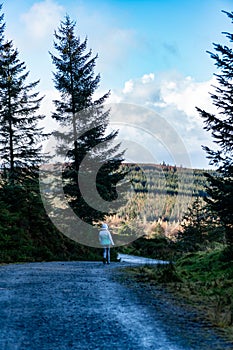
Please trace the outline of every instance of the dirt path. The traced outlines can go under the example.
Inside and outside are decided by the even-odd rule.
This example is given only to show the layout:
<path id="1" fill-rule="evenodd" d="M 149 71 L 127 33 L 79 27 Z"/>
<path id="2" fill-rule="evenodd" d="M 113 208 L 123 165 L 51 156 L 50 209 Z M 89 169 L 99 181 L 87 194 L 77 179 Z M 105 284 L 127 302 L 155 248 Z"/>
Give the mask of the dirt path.
<path id="1" fill-rule="evenodd" d="M 0 271 L 0 350 L 65 350 L 69 349 L 104 350 L 108 349 L 115 350 L 141 350 L 145 349 L 160 350 L 223 350 L 232 348 L 216 336 L 212 330 L 195 319 L 195 314 L 191 315 L 173 304 L 171 300 L 164 297 L 164 292 L 158 290 L 158 294 L 154 296 L 134 283 L 120 283 L 118 278 L 121 274 L 117 268 L 128 264 L 125 263 L 113 263 L 107 267 L 98 262 L 52 262 L 1 266 Z"/>

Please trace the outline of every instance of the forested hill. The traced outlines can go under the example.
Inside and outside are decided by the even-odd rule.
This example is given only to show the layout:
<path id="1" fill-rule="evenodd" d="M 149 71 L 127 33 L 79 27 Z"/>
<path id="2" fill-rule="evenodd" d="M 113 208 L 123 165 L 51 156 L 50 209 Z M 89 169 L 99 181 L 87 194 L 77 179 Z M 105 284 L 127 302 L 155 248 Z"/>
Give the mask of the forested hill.
<path id="1" fill-rule="evenodd" d="M 99 254 L 98 250 L 82 246 L 70 240 L 62 235 L 53 225 L 46 213 L 42 203 L 37 181 L 32 181 L 27 177 L 21 186 L 6 186 L 2 185 L 0 189 L 0 262 L 21 261 L 84 259 L 95 259 Z M 118 233 L 122 233 L 121 228 L 127 224 L 134 223 L 136 227 L 141 228 L 140 223 L 145 223 L 145 229 L 147 225 L 151 225 L 159 220 L 170 220 L 177 221 L 181 219 L 181 215 L 186 208 L 187 202 L 196 196 L 205 196 L 205 191 L 204 187 L 206 180 L 203 170 L 195 170 L 167 165 L 142 164 L 138 165 L 132 164 L 123 164 L 130 169 L 129 176 L 132 184 L 131 189 L 131 193 L 127 193 L 129 200 L 127 203 L 127 210 L 121 208 L 118 212 L 116 217 L 108 219 L 112 227 L 116 227 Z M 130 200 L 130 198 L 133 192 L 133 196 Z"/>
<path id="2" fill-rule="evenodd" d="M 146 191 L 155 193 L 175 195 L 180 194 L 192 196 L 198 196 L 202 197 L 206 196 L 205 188 L 206 180 L 205 173 L 213 173 L 212 170 L 197 169 L 193 169 L 181 167 L 173 166 L 165 163 L 161 164 L 137 164 L 137 165 L 128 163 L 124 165 L 128 167 L 132 170 L 132 175 L 134 186 L 134 191 Z"/>
<path id="3" fill-rule="evenodd" d="M 187 209 L 197 197 L 202 198 L 206 196 L 205 186 L 207 181 L 205 176 L 206 170 L 185 168 L 163 164 L 123 164 L 130 169 L 129 176 L 132 185 L 130 195 L 133 199 L 129 200 L 126 206 L 120 210 L 117 215 L 118 219 L 128 222 L 133 218 L 144 222 L 145 223 L 154 222 L 159 220 L 176 222 L 181 221 L 184 213 Z M 208 171 L 210 174 L 214 171 Z"/>

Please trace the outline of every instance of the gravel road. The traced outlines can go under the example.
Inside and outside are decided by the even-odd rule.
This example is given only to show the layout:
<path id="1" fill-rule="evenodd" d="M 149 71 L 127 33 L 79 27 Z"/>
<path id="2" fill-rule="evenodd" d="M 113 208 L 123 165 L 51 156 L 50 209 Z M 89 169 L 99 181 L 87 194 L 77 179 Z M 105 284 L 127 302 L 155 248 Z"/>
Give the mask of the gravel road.
<path id="1" fill-rule="evenodd" d="M 121 273 L 117 268 L 127 266 L 127 263 L 114 263 L 105 266 L 99 262 L 52 262 L 48 263 L 32 263 L 0 266 L 0 350 L 65 350 L 69 349 L 104 350 L 142 350 L 146 349 L 159 350 L 229 350 L 233 347 L 219 338 L 209 326 L 197 320 L 197 316 L 172 303 L 172 299 L 159 289 L 153 294 L 146 288 L 139 286 L 133 281 L 120 282 Z"/>

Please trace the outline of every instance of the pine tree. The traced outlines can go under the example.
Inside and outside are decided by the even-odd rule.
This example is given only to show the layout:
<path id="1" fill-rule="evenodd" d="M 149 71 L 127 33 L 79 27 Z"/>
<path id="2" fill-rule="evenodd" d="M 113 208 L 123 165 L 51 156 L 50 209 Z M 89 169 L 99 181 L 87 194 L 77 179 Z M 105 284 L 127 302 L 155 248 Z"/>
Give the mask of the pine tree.
<path id="1" fill-rule="evenodd" d="M 220 226 L 219 219 L 216 215 L 214 217 L 213 214 L 206 205 L 202 198 L 196 196 L 191 205 L 185 214 L 182 219 L 181 229 L 178 232 L 177 238 L 178 246 L 183 251 L 194 251 L 206 249 L 213 242 L 223 242 L 223 234 Z"/>
<path id="2" fill-rule="evenodd" d="M 217 166 L 218 175 L 206 174 L 208 182 L 207 192 L 208 196 L 206 200 L 211 209 L 219 216 L 225 231 L 226 242 L 230 251 L 233 253 L 233 213 L 232 209 L 233 197 L 233 98 L 233 84 L 232 80 L 233 76 L 233 49 L 224 45 L 214 44 L 215 53 L 209 52 L 210 56 L 215 60 L 215 64 L 221 73 L 215 75 L 217 79 L 218 85 L 215 89 L 215 93 L 212 93 L 211 96 L 213 103 L 217 108 L 218 112 L 214 115 L 198 108 L 197 109 L 204 120 L 205 125 L 204 129 L 211 132 L 214 141 L 218 146 L 217 150 L 212 150 L 207 147 L 203 147 L 206 152 L 211 164 Z M 231 43 L 233 42 L 233 34 L 226 32 L 224 33 Z M 233 13 L 223 11 L 233 22 Z"/>
<path id="3" fill-rule="evenodd" d="M 19 53 L 13 46 L 12 41 L 1 42 L 0 51 L 0 141 L 0 151 L 1 161 L 10 182 L 14 182 L 21 172 L 25 170 L 29 171 L 38 166 L 42 161 L 44 156 L 42 150 L 41 141 L 47 136 L 43 132 L 43 128 L 38 127 L 38 122 L 45 117 L 37 114 L 42 97 L 38 97 L 39 93 L 31 91 L 37 86 L 39 81 L 28 83 L 26 82 L 29 72 L 25 72 L 26 68 L 25 63 L 20 61 L 18 57 Z"/>
<path id="4" fill-rule="evenodd" d="M 101 220 L 108 213 L 95 208 L 95 200 L 92 191 L 86 187 L 92 173 L 98 169 L 95 181 L 98 192 L 103 199 L 110 202 L 117 197 L 116 188 L 117 182 L 123 178 L 124 174 L 119 171 L 122 161 L 122 154 L 119 150 L 119 144 L 113 147 L 112 143 L 117 135 L 117 130 L 106 135 L 106 130 L 108 125 L 109 111 L 104 110 L 103 104 L 109 96 L 109 92 L 105 94 L 100 98 L 96 100 L 92 97 L 99 85 L 100 79 L 99 75 L 94 75 L 95 64 L 97 56 L 92 57 L 91 50 L 86 53 L 87 45 L 87 38 L 82 42 L 75 34 L 76 23 L 70 20 L 70 16 L 66 16 L 64 21 L 61 21 L 60 27 L 54 34 L 55 39 L 54 46 L 58 54 L 58 57 L 51 53 L 52 61 L 56 68 L 54 75 L 55 88 L 60 92 L 60 100 L 54 101 L 56 109 L 52 116 L 60 125 L 69 128 L 62 132 L 57 131 L 53 134 L 59 141 L 58 154 L 63 154 L 65 148 L 67 151 L 68 162 L 63 174 L 65 179 L 70 179 L 64 188 L 65 193 L 69 198 L 69 202 L 72 208 L 79 217 L 84 221 L 90 223 L 94 221 Z M 85 157 L 85 165 L 84 169 L 81 165 Z M 83 195 L 83 191 L 89 198 L 89 202 Z M 91 200 L 93 205 L 90 205 Z"/>
<path id="5" fill-rule="evenodd" d="M 47 216 L 42 203 L 38 182 L 38 166 L 44 159 L 42 148 L 39 144 L 46 136 L 43 132 L 36 124 L 41 120 L 45 117 L 37 114 L 42 98 L 38 98 L 38 94 L 31 91 L 37 86 L 38 82 L 31 83 L 27 83 L 28 72 L 25 73 L 26 68 L 24 62 L 20 62 L 18 51 L 13 48 L 12 41 L 5 41 L 4 33 L 5 23 L 3 23 L 4 15 L 0 15 L 0 153 L 1 161 L 0 184 L 0 215 L 1 219 L 0 232 L 0 244 L 1 248 L 0 261 L 7 261 L 32 260 L 42 257 L 45 258 L 46 254 L 47 234 L 55 231 Z M 40 240 L 44 242 L 44 246 L 38 254 L 35 247 L 40 244 Z"/>
<path id="6" fill-rule="evenodd" d="M 4 18 L 4 14 L 0 14 L 0 48 L 4 40 L 4 33 L 5 27 Z M 0 4 L 0 12 L 2 9 L 2 4 Z"/>

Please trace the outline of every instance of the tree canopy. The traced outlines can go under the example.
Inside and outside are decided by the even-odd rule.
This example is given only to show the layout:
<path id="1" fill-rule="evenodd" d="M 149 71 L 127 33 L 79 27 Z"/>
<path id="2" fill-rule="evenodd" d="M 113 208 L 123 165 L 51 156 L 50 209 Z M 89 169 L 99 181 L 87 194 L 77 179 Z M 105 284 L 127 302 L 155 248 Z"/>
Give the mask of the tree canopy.
<path id="1" fill-rule="evenodd" d="M 0 51 L 0 106 L 0 151 L 2 166 L 7 170 L 10 180 L 15 179 L 16 173 L 18 173 L 23 169 L 28 169 L 33 168 L 42 162 L 43 156 L 41 141 L 47 136 L 43 131 L 44 128 L 38 126 L 39 121 L 44 119 L 44 116 L 38 113 L 42 97 L 39 97 L 39 92 L 33 92 L 39 81 L 27 83 L 29 73 L 25 72 L 26 67 L 24 62 L 20 62 L 17 49 L 14 49 L 12 41 L 1 42 Z"/>
<path id="2" fill-rule="evenodd" d="M 214 44 L 215 53 L 209 52 L 212 59 L 214 59 L 216 65 L 220 72 L 215 75 L 217 79 L 217 85 L 215 88 L 215 93 L 211 93 L 212 102 L 217 109 L 217 114 L 208 113 L 204 110 L 197 108 L 205 123 L 204 129 L 210 132 L 214 140 L 217 145 L 217 149 L 213 150 L 205 146 L 203 147 L 207 153 L 207 156 L 210 160 L 210 164 L 217 165 L 218 173 L 216 176 L 206 174 L 208 181 L 207 191 L 208 195 L 206 200 L 212 210 L 219 216 L 225 230 L 226 241 L 230 249 L 233 253 L 233 213 L 232 209 L 233 197 L 233 98 L 233 48 L 225 45 L 218 44 Z M 224 33 L 231 45 L 233 41 L 233 34 L 226 32 Z M 230 19 L 233 23 L 233 13 L 223 11 Z"/>
<path id="3" fill-rule="evenodd" d="M 99 98 L 95 99 L 94 94 L 99 85 L 100 80 L 100 76 L 94 74 L 97 55 L 93 57 L 91 50 L 86 52 L 87 46 L 87 37 L 83 42 L 75 33 L 76 23 L 72 21 L 68 15 L 61 23 L 54 35 L 55 39 L 54 45 L 57 55 L 51 53 L 52 60 L 56 70 L 54 73 L 54 80 L 55 88 L 60 92 L 60 99 L 54 101 L 56 110 L 52 116 L 60 125 L 64 129 L 55 132 L 54 135 L 59 141 L 57 149 L 58 154 L 64 155 L 64 149 L 66 150 L 66 154 L 68 161 L 63 173 L 64 177 L 67 181 L 64 190 L 66 194 L 70 199 L 69 203 L 77 215 L 84 221 L 90 223 L 98 220 L 102 220 L 108 212 L 95 208 L 95 196 L 89 186 L 88 179 L 93 182 L 91 179 L 91 174 L 96 172 L 95 181 L 97 190 L 102 199 L 110 202 L 117 197 L 116 189 L 116 185 L 125 175 L 119 170 L 123 159 L 123 153 L 119 151 L 120 144 L 113 145 L 113 142 L 117 135 L 118 131 L 107 132 L 110 111 L 104 108 L 104 103 L 110 94 L 108 92 Z M 89 204 L 92 200 L 92 205 L 88 204 L 83 195 L 83 191 L 89 199 Z M 82 177 L 82 189 L 81 191 L 79 177 Z"/>

